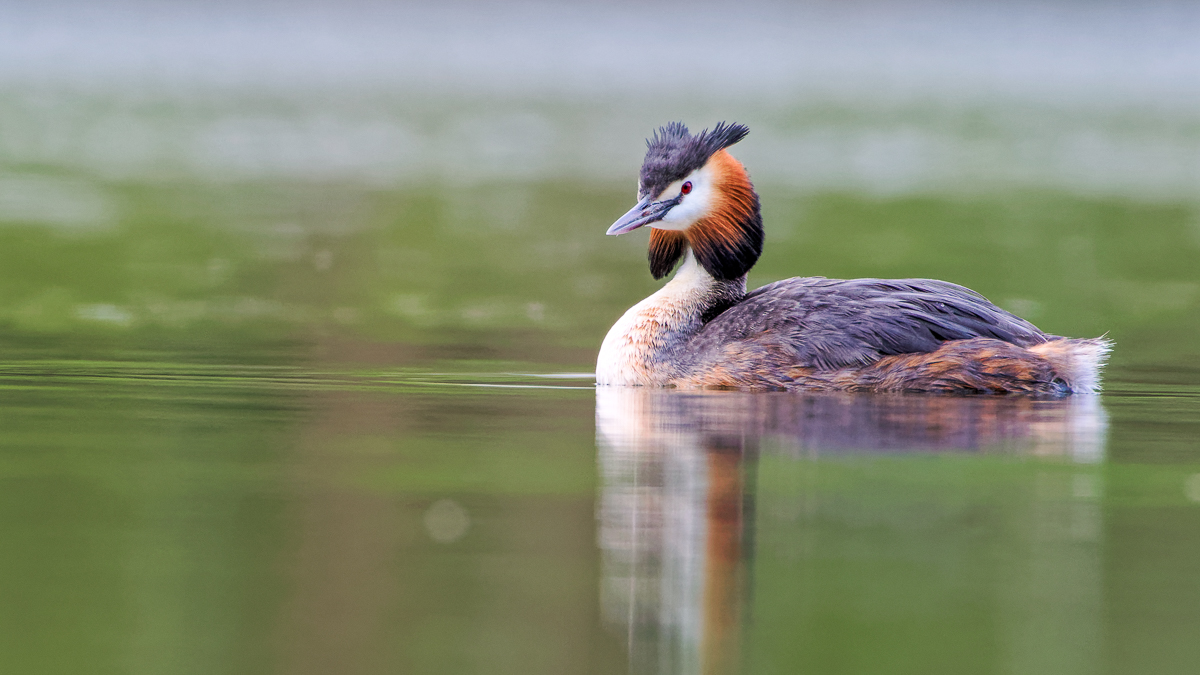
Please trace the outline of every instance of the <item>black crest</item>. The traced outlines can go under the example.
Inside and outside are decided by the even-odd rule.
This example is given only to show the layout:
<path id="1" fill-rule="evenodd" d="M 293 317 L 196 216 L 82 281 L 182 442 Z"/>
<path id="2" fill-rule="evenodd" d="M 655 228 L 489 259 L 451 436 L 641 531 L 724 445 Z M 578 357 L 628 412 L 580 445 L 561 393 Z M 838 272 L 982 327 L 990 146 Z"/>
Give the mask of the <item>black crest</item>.
<path id="1" fill-rule="evenodd" d="M 705 130 L 695 136 L 691 135 L 686 126 L 680 122 L 672 122 L 661 128 L 647 142 L 648 150 L 640 174 L 640 193 L 644 196 L 648 194 L 657 194 L 669 184 L 683 178 L 704 165 L 713 154 L 740 141 L 749 133 L 749 129 L 742 124 L 720 122 L 712 130 Z"/>

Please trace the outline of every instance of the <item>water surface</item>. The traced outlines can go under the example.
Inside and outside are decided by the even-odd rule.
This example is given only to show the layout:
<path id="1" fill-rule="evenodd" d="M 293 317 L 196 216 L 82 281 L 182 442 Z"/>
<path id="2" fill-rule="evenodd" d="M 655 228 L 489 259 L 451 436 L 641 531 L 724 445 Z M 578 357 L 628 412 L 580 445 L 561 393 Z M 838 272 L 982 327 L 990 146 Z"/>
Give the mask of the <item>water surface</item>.
<path id="1" fill-rule="evenodd" d="M 279 671 L 428 672 L 958 672 L 964 667 L 987 672 L 1188 672 L 1195 658 L 1197 527 L 1200 523 L 1200 464 L 1195 457 L 1200 395 L 1195 387 L 1115 386 L 1111 395 L 1050 401 L 988 398 L 594 391 L 585 380 L 466 373 L 314 371 L 280 367 L 187 367 L 162 364 L 30 362 L 3 373 L 4 585 L 5 663 L 22 671 L 158 672 Z"/>

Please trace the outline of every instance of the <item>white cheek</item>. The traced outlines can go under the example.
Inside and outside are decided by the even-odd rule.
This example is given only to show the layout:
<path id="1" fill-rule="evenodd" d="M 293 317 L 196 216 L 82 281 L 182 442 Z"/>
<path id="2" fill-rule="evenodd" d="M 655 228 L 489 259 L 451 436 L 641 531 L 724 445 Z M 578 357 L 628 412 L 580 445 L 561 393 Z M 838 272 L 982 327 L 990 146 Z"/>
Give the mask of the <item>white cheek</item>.
<path id="1" fill-rule="evenodd" d="M 681 203 L 672 208 L 660 221 L 652 224 L 654 228 L 666 230 L 682 230 L 686 229 L 708 214 L 713 200 L 712 179 L 705 167 L 691 174 L 686 180 L 692 181 L 693 189 L 689 194 L 685 195 Z M 680 187 L 684 181 L 674 184 L 664 191 L 664 196 L 678 194 Z"/>

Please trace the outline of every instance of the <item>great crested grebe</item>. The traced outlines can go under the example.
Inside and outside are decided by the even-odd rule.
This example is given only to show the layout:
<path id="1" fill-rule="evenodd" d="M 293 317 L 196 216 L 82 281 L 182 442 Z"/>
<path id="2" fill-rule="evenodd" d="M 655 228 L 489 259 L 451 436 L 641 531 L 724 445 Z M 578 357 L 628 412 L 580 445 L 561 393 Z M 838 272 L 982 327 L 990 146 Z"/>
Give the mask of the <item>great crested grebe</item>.
<path id="1" fill-rule="evenodd" d="M 999 308 L 968 288 L 937 280 L 832 279 L 796 276 L 746 292 L 746 275 L 762 253 L 763 231 L 759 200 L 744 167 L 725 150 L 749 133 L 744 125 L 723 123 L 693 136 L 682 123 L 667 124 L 652 137 L 640 173 L 638 203 L 606 232 L 614 236 L 651 225 L 648 257 L 651 274 L 659 280 L 684 260 L 671 282 L 627 311 L 611 328 L 599 350 L 597 384 L 697 388 L 1057 394 L 1098 391 L 1100 370 L 1111 347 L 1106 338 L 1072 339 L 1045 334 L 1029 322 Z"/>

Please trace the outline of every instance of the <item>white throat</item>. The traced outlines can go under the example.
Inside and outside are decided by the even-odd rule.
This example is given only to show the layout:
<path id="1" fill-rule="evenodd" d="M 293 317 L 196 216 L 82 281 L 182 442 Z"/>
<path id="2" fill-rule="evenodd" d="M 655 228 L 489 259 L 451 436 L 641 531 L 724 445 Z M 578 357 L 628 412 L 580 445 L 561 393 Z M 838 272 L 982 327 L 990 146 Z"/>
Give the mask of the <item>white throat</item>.
<path id="1" fill-rule="evenodd" d="M 626 385 L 661 386 L 669 384 L 675 373 L 675 357 L 686 343 L 703 325 L 702 316 L 712 301 L 714 288 L 719 283 L 700 265 L 689 249 L 684 262 L 670 282 L 653 294 L 629 309 L 611 328 L 601 346 L 596 367 L 597 385 Z"/>

